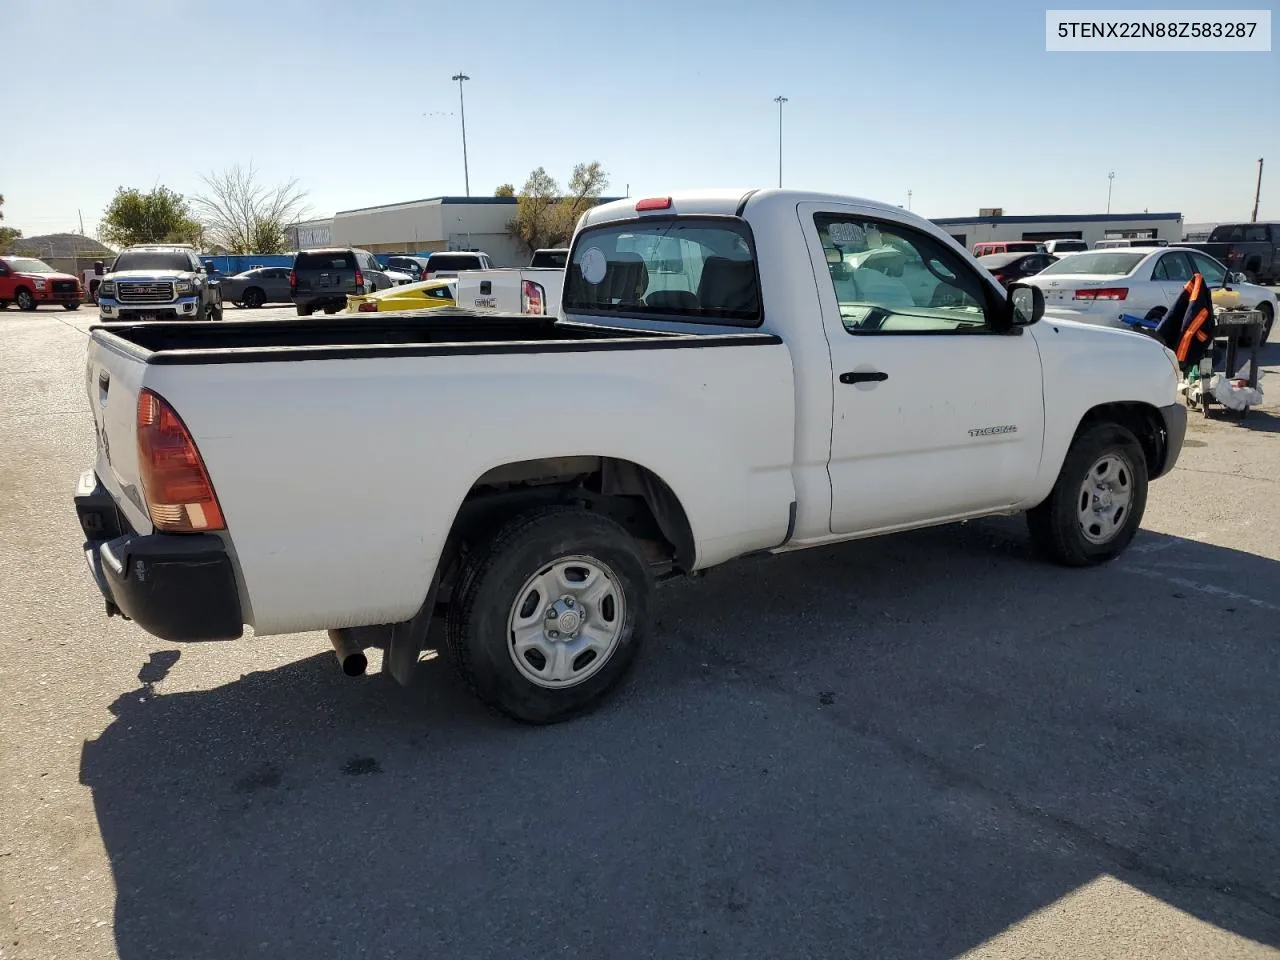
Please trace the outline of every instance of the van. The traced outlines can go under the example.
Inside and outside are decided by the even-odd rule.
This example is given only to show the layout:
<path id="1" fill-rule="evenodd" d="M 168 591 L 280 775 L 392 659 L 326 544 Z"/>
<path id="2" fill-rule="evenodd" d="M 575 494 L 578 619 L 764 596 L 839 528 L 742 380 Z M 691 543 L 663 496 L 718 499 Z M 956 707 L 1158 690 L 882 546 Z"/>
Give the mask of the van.
<path id="1" fill-rule="evenodd" d="M 1045 241 L 1046 252 L 1054 256 L 1060 257 L 1068 253 L 1083 252 L 1089 249 L 1087 242 L 1081 239 L 1062 238 L 1064 239 L 1053 239 Z"/>
<path id="2" fill-rule="evenodd" d="M 981 242 L 974 245 L 972 252 L 975 257 L 979 257 L 996 254 L 1015 253 L 1042 253 L 1046 252 L 1045 244 L 1037 241 L 996 241 L 992 242 Z"/>
<path id="3" fill-rule="evenodd" d="M 1169 246 L 1169 241 L 1162 239 L 1138 239 L 1126 238 L 1124 239 L 1109 239 L 1095 242 L 1093 250 L 1140 247 L 1160 247 Z"/>

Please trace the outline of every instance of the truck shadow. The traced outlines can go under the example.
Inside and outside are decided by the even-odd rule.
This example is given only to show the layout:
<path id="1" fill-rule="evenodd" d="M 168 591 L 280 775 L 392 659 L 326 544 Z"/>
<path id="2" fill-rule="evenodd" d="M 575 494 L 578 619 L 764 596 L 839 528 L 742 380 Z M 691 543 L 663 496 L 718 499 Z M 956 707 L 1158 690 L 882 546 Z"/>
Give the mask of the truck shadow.
<path id="1" fill-rule="evenodd" d="M 551 728 L 519 728 L 480 708 L 440 659 L 425 663 L 415 688 L 402 690 L 378 676 L 346 681 L 327 653 L 202 692 L 164 693 L 164 675 L 181 667 L 176 650 L 158 650 L 141 670 L 140 686 L 112 704 L 115 721 L 83 750 L 81 780 L 90 788 L 117 886 L 115 929 L 120 958 L 427 956 L 795 956 L 954 957 L 1106 874 L 1212 925 L 1273 947 L 1280 946 L 1280 825 L 1277 821 L 1280 563 L 1237 551 L 1146 533 L 1116 566 L 1072 572 L 1029 562 L 1020 524 L 995 520 L 736 565 L 660 591 L 660 626 L 625 690 L 592 716 Z"/>

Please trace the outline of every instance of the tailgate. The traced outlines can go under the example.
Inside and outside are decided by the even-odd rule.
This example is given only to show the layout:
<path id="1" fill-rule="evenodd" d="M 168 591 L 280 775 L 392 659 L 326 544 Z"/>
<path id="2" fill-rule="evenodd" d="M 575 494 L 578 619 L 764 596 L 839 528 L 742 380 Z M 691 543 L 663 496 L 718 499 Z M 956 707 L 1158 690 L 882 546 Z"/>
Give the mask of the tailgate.
<path id="1" fill-rule="evenodd" d="M 136 438 L 137 401 L 146 367 L 142 359 L 100 339 L 102 332 L 94 332 L 89 341 L 86 366 L 86 388 L 93 417 L 96 440 L 95 472 L 136 532 L 146 534 L 152 531 L 140 486 Z"/>
<path id="2" fill-rule="evenodd" d="M 521 313 L 522 307 L 520 293 L 521 271 L 517 269 L 464 271 L 458 274 L 455 302 L 459 308 L 490 312 Z"/>

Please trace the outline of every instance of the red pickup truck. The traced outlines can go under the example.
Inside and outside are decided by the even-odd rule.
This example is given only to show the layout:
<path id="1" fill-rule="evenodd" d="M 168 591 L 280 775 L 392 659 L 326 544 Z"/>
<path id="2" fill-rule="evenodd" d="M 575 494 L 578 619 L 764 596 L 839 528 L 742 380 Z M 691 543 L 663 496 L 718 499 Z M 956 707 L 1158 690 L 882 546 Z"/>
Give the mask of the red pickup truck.
<path id="1" fill-rule="evenodd" d="M 82 286 L 76 277 L 56 271 L 41 260 L 27 257 L 5 256 L 0 258 L 0 308 L 7 307 L 9 303 L 16 303 L 21 310 L 32 311 L 42 304 L 60 304 L 67 310 L 79 309 L 82 297 Z"/>

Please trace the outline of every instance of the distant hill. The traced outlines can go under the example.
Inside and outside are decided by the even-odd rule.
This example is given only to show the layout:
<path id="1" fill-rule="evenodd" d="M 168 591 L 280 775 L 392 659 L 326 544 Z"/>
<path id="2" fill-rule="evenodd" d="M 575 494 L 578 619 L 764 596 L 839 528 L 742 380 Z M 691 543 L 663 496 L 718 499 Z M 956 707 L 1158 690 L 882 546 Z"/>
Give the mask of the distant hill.
<path id="1" fill-rule="evenodd" d="M 108 258 L 114 256 L 115 251 L 92 238 L 74 233 L 56 233 L 47 235 L 19 238 L 13 242 L 13 249 L 17 253 L 48 259 L 81 259 Z"/>

